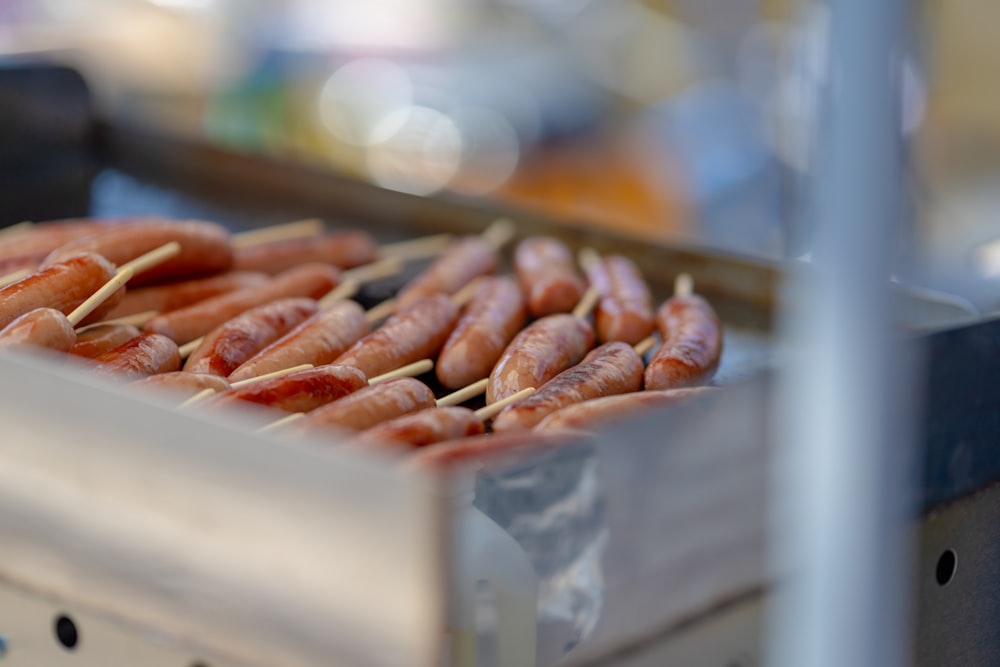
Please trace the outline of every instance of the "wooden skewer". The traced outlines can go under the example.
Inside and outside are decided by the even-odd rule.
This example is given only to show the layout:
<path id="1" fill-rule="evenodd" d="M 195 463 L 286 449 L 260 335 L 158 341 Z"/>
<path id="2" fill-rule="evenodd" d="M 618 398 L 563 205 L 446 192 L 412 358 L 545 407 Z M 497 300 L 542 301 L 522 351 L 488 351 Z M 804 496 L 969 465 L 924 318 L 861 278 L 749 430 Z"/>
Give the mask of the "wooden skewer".
<path id="1" fill-rule="evenodd" d="M 325 230 L 325 224 L 320 218 L 310 218 L 247 231 L 232 235 L 232 244 L 234 248 L 240 249 L 271 242 L 287 239 L 320 236 Z"/>
<path id="2" fill-rule="evenodd" d="M 296 372 L 313 368 L 313 364 L 302 364 L 299 365 L 250 378 L 231 383 L 230 388 L 238 388 L 259 382 L 268 379 L 285 375 Z"/>
<path id="3" fill-rule="evenodd" d="M 1 288 L 18 281 L 25 277 L 32 274 L 33 270 L 29 268 L 24 268 L 12 272 L 2 276 L 0 276 L 0 288 Z"/>
<path id="4" fill-rule="evenodd" d="M 429 359 L 422 359 L 385 373 L 373 377 L 368 380 L 369 385 L 377 384 L 393 378 L 402 377 L 414 377 L 427 372 L 433 369 L 434 362 Z"/>
<path id="5" fill-rule="evenodd" d="M 586 291 L 577 305 L 571 314 L 579 318 L 587 318 L 596 305 L 600 298 L 600 294 L 597 289 L 591 286 Z"/>
<path id="6" fill-rule="evenodd" d="M 598 252 L 590 247 L 584 247 L 579 250 L 578 255 L 578 263 L 584 272 L 588 272 L 592 266 L 594 266 L 600 262 L 601 258 Z"/>
<path id="7" fill-rule="evenodd" d="M 370 282 L 398 274 L 404 268 L 404 263 L 401 259 L 393 257 L 389 257 L 361 266 L 346 270 L 342 274 L 343 280 L 353 280 L 359 283 Z"/>
<path id="8" fill-rule="evenodd" d="M 186 408 L 201 402 L 215 394 L 216 390 L 212 388 L 206 388 L 182 402 L 178 407 L 181 409 Z"/>
<path id="9" fill-rule="evenodd" d="M 650 336 L 635 344 L 633 348 L 639 355 L 641 357 L 648 353 L 658 342 L 657 338 L 654 336 Z"/>
<path id="10" fill-rule="evenodd" d="M 74 327 L 109 297 L 133 277 L 133 270 L 128 267 L 117 270 L 115 275 L 75 309 L 67 315 L 67 319 L 73 327 Z"/>
<path id="11" fill-rule="evenodd" d="M 292 413 L 275 421 L 258 428 L 256 432 L 261 433 L 272 431 L 304 417 L 306 413 L 298 412 L 296 413 Z"/>
<path id="12" fill-rule="evenodd" d="M 459 307 L 463 306 L 474 297 L 476 293 L 482 284 L 482 276 L 474 279 L 457 292 L 452 295 L 451 298 L 452 302 Z"/>
<path id="13" fill-rule="evenodd" d="M 674 293 L 675 296 L 690 296 L 693 292 L 694 282 L 692 276 L 687 273 L 681 273 L 675 278 Z"/>
<path id="14" fill-rule="evenodd" d="M 374 324 L 390 316 L 395 312 L 397 305 L 397 300 L 393 297 L 378 304 L 367 311 L 365 315 L 366 319 L 370 324 Z"/>
<path id="15" fill-rule="evenodd" d="M 137 275 L 150 268 L 163 262 L 180 253 L 182 247 L 176 240 L 159 247 L 123 264 L 118 267 L 118 271 L 129 268 Z"/>
<path id="16" fill-rule="evenodd" d="M 382 245 L 376 253 L 376 257 L 380 259 L 392 258 L 404 261 L 428 258 L 439 254 L 449 246 L 453 239 L 453 234 L 438 234 L 405 241 Z"/>
<path id="17" fill-rule="evenodd" d="M 99 326 L 108 325 L 129 325 L 140 326 L 153 317 L 159 314 L 159 311 L 151 310 L 102 321 L 80 327 L 75 330 L 78 334 Z"/>
<path id="18" fill-rule="evenodd" d="M 499 249 L 512 239 L 516 232 L 515 224 L 510 220 L 506 218 L 500 218 L 493 222 L 487 229 L 482 232 L 481 237 L 496 248 Z"/>
<path id="19" fill-rule="evenodd" d="M 342 300 L 348 299 L 354 296 L 360 288 L 360 284 L 358 281 L 349 279 L 342 282 L 336 287 L 318 300 L 317 303 L 320 309 L 327 309 L 335 303 Z"/>
<path id="20" fill-rule="evenodd" d="M 34 225 L 34 221 L 21 221 L 21 222 L 13 224 L 3 228 L 0 228 L 0 237 L 4 237 L 24 231 L 30 228 Z"/>
<path id="21" fill-rule="evenodd" d="M 475 411 L 475 415 L 482 421 L 486 421 L 497 415 L 506 407 L 530 395 L 535 392 L 535 388 L 531 387 L 527 387 L 501 400 L 497 401 Z"/>
<path id="22" fill-rule="evenodd" d="M 488 382 L 488 378 L 484 378 L 469 385 L 437 399 L 436 404 L 439 407 L 458 405 L 485 392 Z"/>
<path id="23" fill-rule="evenodd" d="M 203 342 L 205 337 L 202 336 L 180 346 L 178 349 L 181 359 L 185 359 L 191 355 Z"/>

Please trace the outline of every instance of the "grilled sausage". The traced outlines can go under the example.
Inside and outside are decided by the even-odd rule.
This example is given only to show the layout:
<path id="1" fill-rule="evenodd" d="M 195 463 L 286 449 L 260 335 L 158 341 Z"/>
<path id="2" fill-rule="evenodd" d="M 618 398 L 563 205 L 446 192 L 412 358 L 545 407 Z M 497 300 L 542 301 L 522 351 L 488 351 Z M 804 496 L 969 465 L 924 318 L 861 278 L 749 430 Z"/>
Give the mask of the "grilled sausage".
<path id="1" fill-rule="evenodd" d="M 723 347 L 721 322 L 707 301 L 695 294 L 672 297 L 657 310 L 657 324 L 663 343 L 650 361 L 645 372 L 645 385 L 647 389 L 669 389 L 704 384 L 711 380 L 719 364 Z"/>
<path id="2" fill-rule="evenodd" d="M 362 230 L 342 230 L 329 233 L 324 236 L 287 239 L 253 245 L 235 250 L 234 268 L 238 270 L 261 272 L 273 275 L 300 265 L 305 262 L 316 262 L 332 264 L 342 269 L 351 268 L 375 261 L 378 247 L 371 235 Z"/>
<path id="3" fill-rule="evenodd" d="M 423 383 L 411 377 L 398 377 L 363 388 L 343 398 L 313 410 L 295 424 L 294 431 L 300 434 L 314 432 L 325 427 L 335 427 L 357 431 L 368 429 L 389 420 L 435 406 L 434 393 Z"/>
<path id="4" fill-rule="evenodd" d="M 512 279 L 504 277 L 485 278 L 463 312 L 455 328 L 444 345 L 436 365 L 436 375 L 443 386 L 452 389 L 463 387 L 488 375 L 508 344 L 524 325 L 526 318 L 524 302 L 520 289 Z"/>
<path id="5" fill-rule="evenodd" d="M 0 332 L 0 347 L 31 346 L 66 352 L 73 346 L 76 336 L 74 329 L 65 315 L 56 309 L 48 308 L 38 308 L 25 313 L 8 324 Z"/>
<path id="6" fill-rule="evenodd" d="M 184 371 L 174 371 L 151 376 L 131 382 L 130 387 L 173 395 L 178 402 L 191 397 L 210 387 L 217 392 L 223 392 L 230 389 L 230 384 L 225 378 L 215 375 L 192 373 Z"/>
<path id="7" fill-rule="evenodd" d="M 493 431 L 499 432 L 531 429 L 549 414 L 563 407 L 602 396 L 639 391 L 643 385 L 643 360 L 634 349 L 626 343 L 614 341 L 602 345 L 588 353 L 581 363 L 560 373 L 540 387 L 536 392 L 515 404 L 506 408 L 495 417 L 492 424 Z"/>
<path id="8" fill-rule="evenodd" d="M 582 319 L 569 314 L 556 314 L 539 319 L 529 325 L 515 336 L 490 374 L 486 397 L 488 404 L 500 400 L 528 387 L 538 388 L 564 370 L 580 362 L 594 344 L 594 331 L 590 324 Z"/>
<path id="9" fill-rule="evenodd" d="M 268 345 L 317 312 L 318 306 L 314 300 L 300 297 L 278 300 L 249 310 L 224 323 L 205 336 L 203 342 L 189 357 L 183 369 L 189 372 L 229 376 L 233 371 Z"/>
<path id="10" fill-rule="evenodd" d="M 145 331 L 163 334 L 182 344 L 205 335 L 223 323 L 250 309 L 282 298 L 295 297 L 320 298 L 340 283 L 340 272 L 335 267 L 321 264 L 307 264 L 280 274 L 263 285 L 241 289 L 204 300 L 196 304 L 151 318 L 144 326 Z"/>
<path id="11" fill-rule="evenodd" d="M 494 273 L 500 267 L 500 256 L 495 247 L 479 236 L 471 236 L 457 240 L 439 257 L 429 266 L 400 290 L 397 299 L 401 308 L 411 305 L 421 298 L 435 294 L 453 294 L 477 277 Z"/>
<path id="12" fill-rule="evenodd" d="M 325 365 L 332 362 L 350 346 L 371 330 L 363 309 L 356 302 L 345 300 L 333 304 L 330 308 L 321 310 L 269 345 L 233 371 L 229 376 L 232 381 L 243 380 L 309 362 L 315 366 Z"/>
<path id="13" fill-rule="evenodd" d="M 117 265 L 122 264 L 172 241 L 177 241 L 181 246 L 180 252 L 175 256 L 135 276 L 132 283 L 139 284 L 167 280 L 174 280 L 221 272 L 230 268 L 233 263 L 233 253 L 229 233 L 222 225 L 201 221 L 177 221 L 158 219 L 149 219 L 137 222 L 122 223 L 114 227 L 68 243 L 55 250 L 43 261 L 42 266 L 47 266 L 70 255 L 85 251 L 98 253 Z"/>
<path id="14" fill-rule="evenodd" d="M 124 325 L 106 324 L 93 327 L 77 334 L 75 344 L 68 350 L 70 354 L 84 358 L 92 359 L 131 340 L 141 334 L 140 330 L 136 327 L 131 325 Z"/>
<path id="15" fill-rule="evenodd" d="M 463 465 L 480 465 L 485 462 L 493 462 L 508 456 L 517 456 L 527 451 L 535 453 L 567 445 L 578 441 L 588 435 L 572 431 L 518 431 L 503 433 L 485 433 L 446 441 L 423 447 L 412 453 L 408 463 L 413 466 L 422 468 L 445 469 Z"/>
<path id="16" fill-rule="evenodd" d="M 453 439 L 484 433 L 484 425 L 481 419 L 470 409 L 458 406 L 434 407 L 393 419 L 363 431 L 353 442 L 360 443 L 403 443 L 417 447 Z"/>
<path id="17" fill-rule="evenodd" d="M 607 424 L 633 416 L 644 411 L 677 404 L 717 390 L 711 387 L 692 387 L 687 388 L 664 390 L 650 390 L 598 398 L 567 406 L 550 414 L 535 426 L 535 431 L 574 429 L 594 429 Z"/>
<path id="18" fill-rule="evenodd" d="M 100 374 L 127 381 L 139 379 L 152 375 L 179 370 L 181 363 L 180 355 L 177 346 L 170 338 L 157 334 L 143 334 L 97 357 L 96 356 L 94 369 Z"/>
<path id="19" fill-rule="evenodd" d="M 526 300 L 529 313 L 536 318 L 552 314 L 570 312 L 582 298 L 586 285 L 576 268 L 572 254 L 565 244 L 555 238 L 538 236 L 525 239 L 518 244 L 514 254 L 514 268 Z"/>
<path id="20" fill-rule="evenodd" d="M 288 412 L 308 412 L 367 386 L 367 378 L 359 369 L 340 365 L 327 365 L 265 379 L 230 390 L 206 402 L 206 406 L 223 407 L 243 403 L 253 403 Z"/>
<path id="21" fill-rule="evenodd" d="M 388 319 L 382 326 L 358 341 L 332 363 L 358 366 L 369 378 L 379 375 L 420 359 L 435 357 L 455 326 L 458 318 L 458 307 L 445 294 L 435 294 L 418 300 Z"/>
<path id="22" fill-rule="evenodd" d="M 24 313 L 37 308 L 49 307 L 68 314 L 94 293 L 115 274 L 115 268 L 107 259 L 92 253 L 81 253 L 64 259 L 20 280 L 0 289 L 0 327 L 5 326 Z M 114 307 L 115 294 L 84 321 L 93 320 Z"/>
<path id="23" fill-rule="evenodd" d="M 28 228 L 18 231 L 5 232 L 0 242 L 0 275 L 24 268 L 36 269 L 49 253 L 69 242 L 107 228 L 117 221 L 83 218 L 49 221 L 35 224 Z"/>
<path id="24" fill-rule="evenodd" d="M 630 259 L 620 255 L 608 255 L 587 269 L 588 280 L 601 296 L 595 311 L 595 327 L 598 340 L 602 342 L 621 341 L 634 345 L 649 336 L 654 329 L 653 304 L 651 293 L 638 268 Z"/>
<path id="25" fill-rule="evenodd" d="M 108 318 L 117 318 L 142 312 L 153 311 L 164 313 L 192 305 L 203 300 L 240 289 L 263 285 L 269 281 L 267 274 L 257 272 L 233 271 L 212 276 L 129 289 L 117 306 L 108 314 Z"/>

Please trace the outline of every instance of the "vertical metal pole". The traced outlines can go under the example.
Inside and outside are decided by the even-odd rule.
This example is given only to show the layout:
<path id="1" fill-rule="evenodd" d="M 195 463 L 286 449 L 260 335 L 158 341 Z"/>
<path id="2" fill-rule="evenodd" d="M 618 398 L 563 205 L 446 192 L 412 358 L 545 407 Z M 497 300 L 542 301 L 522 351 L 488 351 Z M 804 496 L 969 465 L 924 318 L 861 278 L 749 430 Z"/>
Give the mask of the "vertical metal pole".
<path id="1" fill-rule="evenodd" d="M 784 329 L 797 355 L 784 377 L 781 401 L 778 486 L 774 497 L 775 549 L 779 580 L 769 626 L 769 664 L 779 667 L 889 667 L 908 664 L 906 588 L 907 556 L 905 513 L 910 466 L 900 452 L 900 398 L 910 390 L 893 376 L 900 362 L 890 331 L 892 320 L 888 280 L 899 214 L 901 141 L 900 119 L 901 3 L 897 0 L 829 0 L 828 73 L 816 148 L 812 187 L 813 265 L 808 278 L 793 288 Z"/>

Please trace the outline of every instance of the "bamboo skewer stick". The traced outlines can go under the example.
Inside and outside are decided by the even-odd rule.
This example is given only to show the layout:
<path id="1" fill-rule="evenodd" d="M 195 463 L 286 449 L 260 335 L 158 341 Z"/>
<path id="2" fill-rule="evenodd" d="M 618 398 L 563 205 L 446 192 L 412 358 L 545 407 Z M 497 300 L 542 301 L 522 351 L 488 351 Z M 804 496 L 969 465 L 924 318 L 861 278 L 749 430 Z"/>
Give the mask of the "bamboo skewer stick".
<path id="1" fill-rule="evenodd" d="M 393 257 L 389 257 L 364 265 L 343 271 L 342 276 L 343 280 L 351 280 L 361 283 L 370 282 L 395 275 L 402 271 L 404 264 L 403 260 Z"/>
<path id="2" fill-rule="evenodd" d="M 475 411 L 475 415 L 483 421 L 487 421 L 495 416 L 508 406 L 521 400 L 532 394 L 536 391 L 534 387 L 527 387 L 505 398 L 488 405 Z"/>
<path id="3" fill-rule="evenodd" d="M 159 311 L 145 311 L 129 315 L 102 321 L 80 327 L 76 329 L 76 333 L 82 333 L 96 327 L 106 325 L 129 325 L 140 326 L 153 317 L 159 314 Z"/>
<path id="4" fill-rule="evenodd" d="M 378 304 L 367 311 L 365 315 L 367 321 L 372 325 L 390 316 L 395 312 L 397 305 L 397 300 L 393 297 Z"/>
<path id="5" fill-rule="evenodd" d="M 231 383 L 230 387 L 235 389 L 269 379 L 308 369 L 314 368 L 314 364 L 303 364 L 265 374 L 251 378 Z"/>
<path id="6" fill-rule="evenodd" d="M 178 351 L 180 355 L 181 359 L 185 359 L 191 355 L 204 341 L 205 336 L 202 336 L 179 346 Z"/>
<path id="7" fill-rule="evenodd" d="M 687 273 L 681 273 L 675 278 L 674 293 L 675 296 L 688 296 L 693 293 L 694 283 L 692 276 Z"/>
<path id="8" fill-rule="evenodd" d="M 484 393 L 488 383 L 488 378 L 483 378 L 465 387 L 459 389 L 438 399 L 435 404 L 439 407 L 452 406 L 460 404 Z"/>
<path id="9" fill-rule="evenodd" d="M 134 273 L 130 266 L 117 270 L 114 276 L 110 279 L 75 309 L 67 315 L 67 319 L 73 327 L 77 325 L 100 305 L 132 278 Z"/>
<path id="10" fill-rule="evenodd" d="M 516 232 L 515 224 L 507 218 L 500 218 L 493 222 L 487 229 L 482 232 L 481 237 L 497 249 L 501 248 L 513 238 Z"/>
<path id="11" fill-rule="evenodd" d="M 580 249 L 577 256 L 578 258 L 578 263 L 585 273 L 589 271 L 589 269 L 600 262 L 601 258 L 599 254 L 596 250 L 590 247 L 585 247 Z"/>
<path id="12" fill-rule="evenodd" d="M 340 283 L 340 284 L 318 300 L 317 303 L 320 309 L 325 310 L 332 306 L 335 302 L 351 298 L 357 293 L 360 288 L 360 282 L 348 279 Z"/>
<path id="13" fill-rule="evenodd" d="M 597 289 L 591 286 L 586 291 L 577 305 L 572 311 L 572 315 L 581 319 L 588 317 L 597 304 L 601 296 Z"/>
<path id="14" fill-rule="evenodd" d="M 394 370 L 369 378 L 368 383 L 370 385 L 377 384 L 392 379 L 400 377 L 414 377 L 422 374 L 428 372 L 433 369 L 434 362 L 429 359 L 423 359 L 403 366 Z"/>
<path id="15" fill-rule="evenodd" d="M 212 396 L 217 392 L 212 388 L 207 388 L 190 397 L 177 406 L 179 409 L 183 409 L 201 402 Z"/>
<path id="16" fill-rule="evenodd" d="M 289 414 L 275 421 L 258 428 L 256 432 L 261 433 L 268 432 L 282 427 L 304 417 L 306 413 L 298 412 Z"/>
<path id="17" fill-rule="evenodd" d="M 376 253 L 376 257 L 380 259 L 392 258 L 403 261 L 423 259 L 439 254 L 448 247 L 453 239 L 453 235 L 445 233 L 382 245 Z"/>
<path id="18" fill-rule="evenodd" d="M 232 236 L 232 244 L 234 248 L 239 249 L 281 240 L 299 238 L 319 236 L 325 231 L 325 224 L 320 218 L 309 218 L 305 219 L 237 233 Z"/>
<path id="19" fill-rule="evenodd" d="M 128 268 L 132 270 L 133 274 L 137 275 L 179 254 L 181 250 L 181 244 L 175 241 L 172 241 L 144 254 L 119 266 L 118 271 Z"/>

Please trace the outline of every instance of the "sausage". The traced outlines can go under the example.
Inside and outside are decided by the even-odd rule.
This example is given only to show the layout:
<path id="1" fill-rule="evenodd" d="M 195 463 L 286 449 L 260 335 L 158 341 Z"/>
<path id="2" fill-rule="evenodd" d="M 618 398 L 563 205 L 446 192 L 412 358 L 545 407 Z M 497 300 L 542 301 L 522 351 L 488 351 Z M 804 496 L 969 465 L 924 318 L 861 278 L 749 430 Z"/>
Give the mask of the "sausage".
<path id="1" fill-rule="evenodd" d="M 65 352 L 71 349 L 76 339 L 74 328 L 64 314 L 52 308 L 38 308 L 23 314 L 0 330 L 0 347 L 30 346 L 39 347 Z"/>
<path id="2" fill-rule="evenodd" d="M 182 344 L 207 334 L 223 323 L 250 309 L 282 298 L 297 297 L 320 298 L 340 283 L 340 271 L 333 266 L 312 263 L 290 270 L 273 278 L 267 283 L 222 294 L 174 311 L 155 316 L 144 324 L 145 331 L 163 334 Z"/>
<path id="3" fill-rule="evenodd" d="M 721 322 L 706 300 L 695 294 L 672 297 L 658 308 L 656 322 L 663 342 L 650 361 L 645 372 L 645 385 L 647 389 L 669 389 L 704 384 L 710 381 L 718 367 L 723 347 Z"/>
<path id="4" fill-rule="evenodd" d="M 265 379 L 230 390 L 206 402 L 211 407 L 221 407 L 244 403 L 253 403 L 289 412 L 308 412 L 367 386 L 367 378 L 359 369 L 340 365 L 326 365 Z"/>
<path id="5" fill-rule="evenodd" d="M 119 224 L 114 227 L 68 243 L 53 251 L 42 263 L 43 267 L 70 255 L 85 251 L 101 254 L 116 265 L 122 264 L 172 241 L 177 241 L 181 246 L 180 252 L 175 256 L 135 276 L 133 285 L 166 280 L 173 280 L 217 273 L 227 270 L 233 265 L 233 252 L 228 231 L 223 226 L 210 222 L 190 220 L 178 221 L 151 218 L 142 221 Z"/>
<path id="6" fill-rule="evenodd" d="M 84 358 L 92 359 L 140 335 L 141 331 L 137 327 L 130 325 L 123 325 L 108 324 L 99 325 L 76 334 L 76 341 L 69 350 L 70 354 Z"/>
<path id="7" fill-rule="evenodd" d="M 430 388 L 418 380 L 408 377 L 399 377 L 366 387 L 340 399 L 311 411 L 294 425 L 294 432 L 300 434 L 313 432 L 324 427 L 335 427 L 357 431 L 368 429 L 388 420 L 435 406 L 435 397 Z"/>
<path id="8" fill-rule="evenodd" d="M 453 294 L 477 277 L 496 272 L 500 265 L 500 254 L 494 246 L 479 236 L 469 236 L 453 242 L 445 252 L 400 290 L 396 297 L 401 308 L 411 305 L 421 298 L 434 294 Z"/>
<path id="9" fill-rule="evenodd" d="M 587 269 L 588 280 L 601 296 L 595 310 L 595 328 L 599 342 L 620 341 L 633 345 L 650 336 L 654 329 L 653 303 L 650 291 L 637 266 L 629 259 L 620 255 L 608 255 Z"/>
<path id="10" fill-rule="evenodd" d="M 274 275 L 307 262 L 317 262 L 331 264 L 343 269 L 355 267 L 372 262 L 376 259 L 378 246 L 370 234 L 362 230 L 342 230 L 315 237 L 286 239 L 239 248 L 235 251 L 235 259 L 234 268 L 238 270 L 260 272 Z"/>
<path id="11" fill-rule="evenodd" d="M 188 306 L 212 297 L 245 288 L 263 285 L 270 279 L 266 274 L 258 272 L 232 271 L 212 276 L 129 289 L 117 306 L 108 314 L 108 318 L 116 318 L 143 312 L 154 311 L 164 313 Z"/>
<path id="12" fill-rule="evenodd" d="M 0 289 L 0 327 L 4 327 L 20 315 L 37 308 L 48 307 L 68 314 L 94 293 L 115 274 L 115 267 L 102 256 L 92 253 L 84 253 L 68 257 L 20 280 Z M 116 296 L 112 297 L 90 315 L 86 321 L 102 315 L 115 306 Z"/>
<path id="13" fill-rule="evenodd" d="M 505 277 L 484 278 L 443 347 L 436 365 L 436 376 L 443 386 L 452 389 L 458 389 L 489 375 L 507 345 L 524 325 L 526 318 L 524 299 L 518 286 L 512 279 Z"/>
<path id="14" fill-rule="evenodd" d="M 355 343 L 332 363 L 357 366 L 369 377 L 374 377 L 420 359 L 435 357 L 447 339 L 457 322 L 459 310 L 449 297 L 443 294 L 435 294 L 418 300 L 391 317 L 380 327 Z"/>
<path id="15" fill-rule="evenodd" d="M 538 236 L 525 239 L 518 244 L 514 254 L 514 268 L 522 290 L 525 295 L 529 313 L 536 318 L 552 314 L 570 312 L 581 299 L 586 288 L 585 282 L 578 272 L 572 254 L 565 244 L 552 237 Z"/>
<path id="16" fill-rule="evenodd" d="M 243 380 L 309 362 L 315 366 L 331 363 L 350 346 L 370 331 L 370 326 L 360 305 L 353 301 L 344 300 L 318 312 L 272 343 L 234 370 L 229 376 L 232 381 Z"/>
<path id="17" fill-rule="evenodd" d="M 409 464 L 419 468 L 445 469 L 468 464 L 478 465 L 488 461 L 495 461 L 506 456 L 519 455 L 527 451 L 535 453 L 567 445 L 585 438 L 587 434 L 571 431 L 548 430 L 550 431 L 518 431 L 503 433 L 485 433 L 446 441 L 423 447 L 412 453 Z"/>
<path id="18" fill-rule="evenodd" d="M 680 403 L 717 390 L 711 387 L 692 387 L 679 389 L 659 390 L 650 390 L 598 398 L 566 406 L 548 415 L 534 427 L 534 431 L 559 431 L 565 429 L 593 429 L 634 415 L 641 412 Z"/>
<path id="19" fill-rule="evenodd" d="M 265 347 L 317 312 L 318 306 L 314 300 L 306 298 L 291 298 L 274 301 L 249 310 L 222 324 L 206 335 L 202 343 L 189 357 L 183 368 L 188 372 L 229 376 L 236 368 L 259 352 Z"/>
<path id="20" fill-rule="evenodd" d="M 170 338 L 157 334 L 143 334 L 95 358 L 95 370 L 100 374 L 127 381 L 138 379 L 152 375 L 180 370 L 181 360 L 177 346 Z"/>
<path id="21" fill-rule="evenodd" d="M 483 433 L 485 428 L 481 419 L 470 409 L 458 406 L 434 407 L 387 421 L 364 431 L 357 436 L 354 443 L 391 443 L 396 442 L 418 447 L 444 441 Z"/>
<path id="22" fill-rule="evenodd" d="M 41 222 L 21 231 L 5 233 L 0 241 L 0 275 L 22 268 L 35 268 L 54 250 L 67 243 L 104 229 L 118 221 L 99 219 L 81 218 Z"/>
<path id="23" fill-rule="evenodd" d="M 530 324 L 515 336 L 490 374 L 486 397 L 488 403 L 498 401 L 528 387 L 538 388 L 564 370 L 580 362 L 589 350 L 593 347 L 595 335 L 592 327 L 587 321 L 569 314 L 557 314 L 544 317 Z"/>
<path id="24" fill-rule="evenodd" d="M 560 373 L 544 384 L 533 394 L 506 408 L 495 417 L 491 429 L 496 432 L 529 430 L 549 414 L 563 407 L 602 396 L 639 391 L 642 387 L 644 366 L 642 358 L 632 347 L 623 342 L 613 341 L 602 345 L 588 353 L 581 363 Z"/>
<path id="25" fill-rule="evenodd" d="M 230 389 L 230 383 L 224 378 L 220 376 L 182 371 L 173 371 L 150 376 L 130 383 L 130 387 L 173 395 L 178 402 L 191 397 L 206 389 L 212 389 L 219 393 Z"/>

